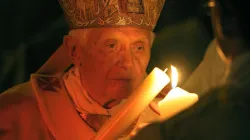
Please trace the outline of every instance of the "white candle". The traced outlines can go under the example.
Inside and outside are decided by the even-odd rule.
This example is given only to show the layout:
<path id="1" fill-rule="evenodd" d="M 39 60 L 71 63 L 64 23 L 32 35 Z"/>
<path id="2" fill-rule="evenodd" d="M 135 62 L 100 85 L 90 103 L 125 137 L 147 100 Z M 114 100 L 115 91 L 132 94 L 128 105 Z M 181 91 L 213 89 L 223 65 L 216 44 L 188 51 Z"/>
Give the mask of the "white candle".
<path id="1" fill-rule="evenodd" d="M 147 77 L 144 81 L 132 94 L 124 105 L 122 105 L 118 112 L 100 129 L 95 138 L 97 140 L 111 140 L 116 139 L 124 133 L 129 126 L 134 122 L 149 104 L 158 94 L 170 81 L 170 79 L 167 74 L 163 71 L 157 68 L 154 68 L 154 69 Z"/>
<path id="2" fill-rule="evenodd" d="M 167 94 L 165 98 L 158 103 L 159 108 L 161 116 L 161 119 L 164 120 L 168 119 L 180 112 L 186 109 L 198 101 L 198 95 L 194 94 L 195 93 L 190 93 L 176 86 L 178 82 L 178 73 L 176 68 L 172 66 L 171 65 L 172 75 L 172 85 L 173 89 Z"/>
<path id="3" fill-rule="evenodd" d="M 166 95 L 166 97 L 158 103 L 159 108 L 161 116 L 161 119 L 164 120 L 168 119 L 182 111 L 186 109 L 192 105 L 196 102 L 198 101 L 198 97 L 196 94 L 190 93 L 178 87 L 177 87 L 173 89 Z"/>

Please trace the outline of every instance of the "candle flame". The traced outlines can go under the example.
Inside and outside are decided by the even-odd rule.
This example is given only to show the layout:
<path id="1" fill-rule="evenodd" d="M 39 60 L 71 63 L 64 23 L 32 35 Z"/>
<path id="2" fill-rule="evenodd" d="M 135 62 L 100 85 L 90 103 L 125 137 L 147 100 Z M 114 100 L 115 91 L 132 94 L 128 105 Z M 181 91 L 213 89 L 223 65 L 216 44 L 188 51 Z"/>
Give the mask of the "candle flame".
<path id="1" fill-rule="evenodd" d="M 172 80 L 171 85 L 172 83 L 172 88 L 175 88 L 177 86 L 178 82 L 178 72 L 176 68 L 177 67 L 175 67 L 171 65 L 171 70 L 172 74 L 171 79 Z"/>

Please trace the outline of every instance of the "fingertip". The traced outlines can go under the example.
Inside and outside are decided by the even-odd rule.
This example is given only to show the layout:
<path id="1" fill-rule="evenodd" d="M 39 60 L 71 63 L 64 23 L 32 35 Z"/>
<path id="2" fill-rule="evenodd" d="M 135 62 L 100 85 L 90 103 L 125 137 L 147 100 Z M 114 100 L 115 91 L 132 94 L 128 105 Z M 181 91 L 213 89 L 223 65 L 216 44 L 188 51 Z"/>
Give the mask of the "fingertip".
<path id="1" fill-rule="evenodd" d="M 160 116 L 161 116 L 160 112 L 158 108 L 158 105 L 155 103 L 150 103 L 149 107 L 157 114 Z"/>

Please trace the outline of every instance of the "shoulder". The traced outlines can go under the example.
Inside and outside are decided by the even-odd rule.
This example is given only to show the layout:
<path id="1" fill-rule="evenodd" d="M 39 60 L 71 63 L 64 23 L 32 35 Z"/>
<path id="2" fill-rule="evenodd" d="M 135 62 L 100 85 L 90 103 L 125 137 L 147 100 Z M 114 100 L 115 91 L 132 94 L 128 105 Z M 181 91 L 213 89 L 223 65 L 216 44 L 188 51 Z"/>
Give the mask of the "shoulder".
<path id="1" fill-rule="evenodd" d="M 43 91 L 55 91 L 62 86 L 60 83 L 60 76 L 56 75 L 57 76 L 44 75 L 32 74 L 31 77 L 30 81 L 13 87 L 0 94 L 0 114 L 7 111 L 10 112 L 14 112 L 18 110 L 19 110 L 25 106 L 25 110 L 27 110 L 33 108 L 37 105 L 37 101 L 35 96 L 35 92 L 39 90 L 39 93 L 43 93 Z"/>
<path id="2" fill-rule="evenodd" d="M 216 45 L 218 45 L 217 41 L 214 39 L 208 44 L 208 45 L 207 49 L 205 53 L 204 58 L 207 58 L 213 56 L 217 53 L 216 50 Z"/>
<path id="3" fill-rule="evenodd" d="M 9 89 L 1 94 L 0 95 L 0 118 L 0 130 L 3 126 L 3 128 L 10 128 L 13 123 L 18 121 L 20 116 L 20 114 L 24 113 L 26 114 L 28 110 L 29 112 L 34 110 L 36 104 L 34 99 L 32 96 L 32 88 L 30 82 L 25 83 L 21 84 Z M 32 114 L 34 113 L 30 113 L 28 114 Z"/>
<path id="4" fill-rule="evenodd" d="M 18 114 L 23 114 L 25 113 L 30 115 L 30 117 L 34 116 L 35 115 L 39 112 L 37 99 L 36 94 L 43 95 L 48 95 L 44 93 L 46 93 L 50 94 L 50 91 L 54 92 L 58 92 L 58 88 L 62 87 L 62 84 L 60 82 L 60 76 L 57 76 L 32 74 L 31 77 L 30 81 L 16 86 L 11 88 L 0 94 L 0 114 L 1 118 L 18 119 Z"/>
<path id="5" fill-rule="evenodd" d="M 7 90 L 1 94 L 0 95 L 0 110 L 1 110 L 10 106 L 11 106 L 22 103 L 22 102 L 27 101 L 31 99 L 32 99 L 32 90 L 31 83 L 29 82 L 25 83 L 24 83 L 11 88 Z"/>

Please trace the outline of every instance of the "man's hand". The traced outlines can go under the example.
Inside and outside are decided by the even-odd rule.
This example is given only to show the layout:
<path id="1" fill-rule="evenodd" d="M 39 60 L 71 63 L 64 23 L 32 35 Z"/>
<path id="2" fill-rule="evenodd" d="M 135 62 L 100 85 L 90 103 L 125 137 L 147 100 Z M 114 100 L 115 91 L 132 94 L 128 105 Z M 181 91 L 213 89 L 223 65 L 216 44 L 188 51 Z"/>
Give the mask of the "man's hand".
<path id="1" fill-rule="evenodd" d="M 137 134 L 130 138 L 133 140 L 159 140 L 163 139 L 161 138 L 160 129 L 160 125 L 158 123 L 154 123 L 143 127 L 143 129 L 139 131 L 137 131 Z"/>
<path id="2" fill-rule="evenodd" d="M 168 93 L 171 89 L 171 87 L 169 86 L 168 86 L 164 87 L 164 88 L 159 94 L 157 97 L 157 98 L 161 98 L 164 99 L 164 98 Z M 153 102 L 150 103 L 149 106 L 152 110 L 153 111 L 157 114 L 160 115 L 160 112 L 158 107 L 158 103 L 157 103 L 153 101 Z"/>
<path id="3" fill-rule="evenodd" d="M 133 130 L 129 136 L 132 138 L 135 136 L 136 136 L 136 135 L 142 128 L 146 127 L 149 123 L 142 123 L 144 124 L 140 124 L 134 129 L 136 130 Z"/>
<path id="4" fill-rule="evenodd" d="M 137 135 L 138 132 L 143 128 L 149 125 L 151 123 L 142 123 L 144 124 L 139 124 L 130 134 L 129 136 L 132 138 Z M 160 112 L 158 107 L 158 103 L 154 101 L 150 103 L 149 106 L 152 110 L 154 112 L 160 116 Z M 157 97 L 157 98 L 161 98 L 163 99 L 168 93 L 171 89 L 171 88 L 170 86 L 166 86 L 160 93 Z"/>
<path id="5" fill-rule="evenodd" d="M 157 103 L 153 101 L 153 102 L 150 103 L 149 106 L 152 110 L 153 111 L 157 114 L 160 115 L 160 111 L 158 107 L 158 104 Z"/>

